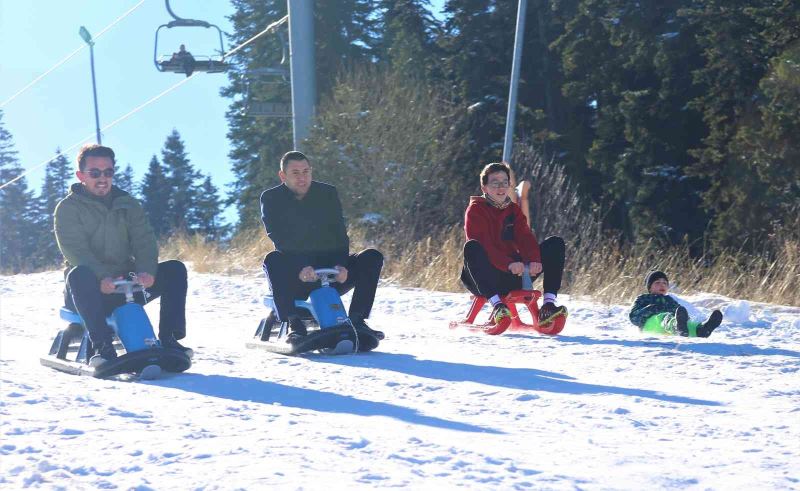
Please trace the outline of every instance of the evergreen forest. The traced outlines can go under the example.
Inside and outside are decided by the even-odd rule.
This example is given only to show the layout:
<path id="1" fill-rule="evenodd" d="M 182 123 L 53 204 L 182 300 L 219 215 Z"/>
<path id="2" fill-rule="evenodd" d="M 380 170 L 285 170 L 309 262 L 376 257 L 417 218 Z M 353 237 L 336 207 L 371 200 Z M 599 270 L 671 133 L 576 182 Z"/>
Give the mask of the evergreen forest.
<path id="1" fill-rule="evenodd" d="M 687 247 L 694 256 L 712 257 L 725 251 L 768 255 L 772 238 L 796 231 L 800 209 L 800 53 L 800 3 L 789 0 L 528 0 L 523 47 L 512 167 L 519 178 L 533 181 L 539 215 L 583 213 L 597 217 L 604 234 L 623 243 Z M 310 158 L 316 179 L 337 185 L 351 226 L 361 223 L 402 234 L 408 242 L 425 238 L 433 230 L 460 226 L 469 194 L 479 194 L 477 174 L 485 164 L 501 160 L 518 2 L 510 0 L 445 0 L 442 15 L 434 15 L 427 0 L 328 0 L 315 2 L 316 117 L 309 139 L 299 146 Z M 226 196 L 191 164 L 185 143 L 177 130 L 166 136 L 162 149 L 152 156 L 143 179 L 135 183 L 130 164 L 119 162 L 115 183 L 142 200 L 157 235 L 163 239 L 179 231 L 215 242 L 260 226 L 258 200 L 261 191 L 276 184 L 279 157 L 292 148 L 291 119 L 255 114 L 258 103 L 291 101 L 289 78 L 263 68 L 282 69 L 283 37 L 266 34 L 236 53 L 222 96 L 229 100 L 230 165 L 236 177 Z M 24 179 L 0 190 L 1 270 L 12 273 L 51 266 L 60 260 L 52 235 L 52 210 L 74 180 L 72 156 L 59 155 L 48 164 L 42 190 L 32 189 Z M 239 45 L 288 13 L 285 0 L 234 0 L 228 44 Z M 0 111 L 0 182 L 6 183 L 22 172 L 10 131 L 4 127 Z M 572 218 L 539 220 L 533 226 L 539 236 L 563 233 L 557 228 Z M 227 224 L 220 218 L 225 205 L 236 208 L 237 224 Z M 566 208 L 558 201 L 568 191 L 574 202 Z M 564 179 L 548 179 L 556 167 Z"/>

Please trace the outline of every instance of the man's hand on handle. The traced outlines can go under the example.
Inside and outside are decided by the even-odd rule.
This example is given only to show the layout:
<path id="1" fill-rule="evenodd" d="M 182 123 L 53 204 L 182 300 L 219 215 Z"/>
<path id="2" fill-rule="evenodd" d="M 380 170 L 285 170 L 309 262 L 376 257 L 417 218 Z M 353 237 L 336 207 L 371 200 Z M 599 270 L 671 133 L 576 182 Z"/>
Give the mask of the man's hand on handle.
<path id="1" fill-rule="evenodd" d="M 299 279 L 303 282 L 312 282 L 316 281 L 317 277 L 312 266 L 307 266 L 302 268 L 299 274 Z"/>
<path id="2" fill-rule="evenodd" d="M 110 277 L 106 277 L 100 280 L 100 289 L 103 294 L 110 294 L 114 293 L 116 288 L 114 284 L 115 278 Z"/>
<path id="3" fill-rule="evenodd" d="M 334 267 L 339 271 L 339 274 L 336 276 L 335 281 L 341 284 L 345 283 L 348 277 L 348 270 L 343 266 L 338 265 Z"/>
<path id="4" fill-rule="evenodd" d="M 532 277 L 533 276 L 540 274 L 542 271 L 542 264 L 537 262 L 531 262 L 529 266 L 529 273 Z"/>
<path id="5" fill-rule="evenodd" d="M 144 272 L 139 272 L 136 277 L 139 283 L 145 288 L 150 288 L 155 283 L 155 278 L 151 274 Z"/>

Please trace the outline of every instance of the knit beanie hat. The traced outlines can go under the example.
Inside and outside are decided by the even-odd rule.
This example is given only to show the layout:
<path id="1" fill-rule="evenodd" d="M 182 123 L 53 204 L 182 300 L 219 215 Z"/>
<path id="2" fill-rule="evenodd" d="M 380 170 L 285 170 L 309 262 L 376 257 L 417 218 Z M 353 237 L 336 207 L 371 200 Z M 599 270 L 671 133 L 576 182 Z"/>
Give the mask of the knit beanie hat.
<path id="1" fill-rule="evenodd" d="M 650 291 L 651 285 L 656 281 L 660 279 L 668 280 L 666 274 L 661 271 L 652 271 L 645 277 L 645 283 L 646 291 Z"/>

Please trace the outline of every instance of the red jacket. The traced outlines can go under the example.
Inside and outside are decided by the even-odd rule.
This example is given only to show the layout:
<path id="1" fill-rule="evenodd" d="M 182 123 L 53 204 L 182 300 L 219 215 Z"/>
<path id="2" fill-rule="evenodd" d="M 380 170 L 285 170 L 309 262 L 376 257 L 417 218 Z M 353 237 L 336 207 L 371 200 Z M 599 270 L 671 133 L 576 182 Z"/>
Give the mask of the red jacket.
<path id="1" fill-rule="evenodd" d="M 513 262 L 522 262 L 526 265 L 531 262 L 541 262 L 540 251 L 537 239 L 530 228 L 522 211 L 517 204 L 513 203 L 503 209 L 497 208 L 486 202 L 485 197 L 472 196 L 465 213 L 465 231 L 467 240 L 476 240 L 485 248 L 491 263 L 498 269 L 508 272 L 508 265 Z"/>

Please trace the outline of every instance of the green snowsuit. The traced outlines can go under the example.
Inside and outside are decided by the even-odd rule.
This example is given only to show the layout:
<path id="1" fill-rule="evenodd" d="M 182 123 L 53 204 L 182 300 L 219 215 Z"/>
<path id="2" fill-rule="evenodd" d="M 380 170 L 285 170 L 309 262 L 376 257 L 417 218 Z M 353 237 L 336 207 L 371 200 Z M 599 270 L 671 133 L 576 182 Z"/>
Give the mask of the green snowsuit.
<path id="1" fill-rule="evenodd" d="M 658 334 L 676 335 L 680 335 L 675 317 L 675 310 L 681 305 L 669 295 L 651 294 L 644 294 L 637 297 L 629 315 L 631 322 L 640 327 L 643 332 L 650 332 Z M 696 332 L 697 328 L 702 323 L 691 320 L 687 322 L 689 337 L 697 337 Z"/>
<path id="2" fill-rule="evenodd" d="M 145 272 L 155 276 L 158 262 L 158 249 L 153 231 L 140 203 L 126 192 L 113 186 L 108 203 L 89 194 L 79 182 L 71 185 L 71 191 L 56 207 L 54 215 L 54 227 L 58 246 L 65 258 L 67 270 L 82 265 L 89 267 L 99 279 L 120 276 L 130 272 Z"/>

